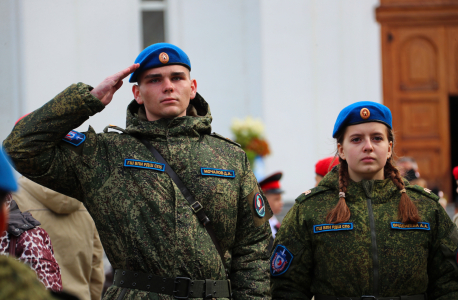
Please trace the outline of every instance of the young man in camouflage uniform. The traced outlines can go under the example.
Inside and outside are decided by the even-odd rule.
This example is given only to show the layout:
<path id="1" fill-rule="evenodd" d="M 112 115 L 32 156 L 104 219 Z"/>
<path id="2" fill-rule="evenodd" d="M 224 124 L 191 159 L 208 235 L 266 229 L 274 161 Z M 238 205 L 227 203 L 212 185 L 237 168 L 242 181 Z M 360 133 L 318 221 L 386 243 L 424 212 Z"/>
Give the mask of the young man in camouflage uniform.
<path id="1" fill-rule="evenodd" d="M 116 272 L 114 284 L 103 299 L 135 299 L 146 296 L 150 299 L 197 298 L 229 298 L 232 289 L 233 299 L 269 299 L 268 253 L 266 249 L 271 233 L 268 221 L 271 215 L 270 209 L 263 199 L 245 154 L 238 145 L 211 132 L 211 117 L 208 103 L 196 92 L 197 82 L 190 78 L 191 65 L 187 55 L 176 46 L 163 43 L 149 46 L 137 57 L 136 64 L 106 79 L 94 89 L 83 83 L 72 85 L 42 107 L 21 120 L 3 144 L 12 157 L 19 172 L 38 183 L 83 202 L 94 219 L 107 255 Z M 138 82 L 132 89 L 135 99 L 127 108 L 127 128 L 116 132 L 95 133 L 91 126 L 85 134 L 71 131 L 111 102 L 113 95 L 122 85 L 122 79 L 133 72 L 129 82 Z M 139 139 L 144 139 L 156 148 L 183 182 L 198 203 L 192 209 L 176 183 L 164 172 L 165 168 Z M 223 262 L 210 236 L 193 211 L 197 211 L 202 207 L 209 219 L 225 257 Z"/>

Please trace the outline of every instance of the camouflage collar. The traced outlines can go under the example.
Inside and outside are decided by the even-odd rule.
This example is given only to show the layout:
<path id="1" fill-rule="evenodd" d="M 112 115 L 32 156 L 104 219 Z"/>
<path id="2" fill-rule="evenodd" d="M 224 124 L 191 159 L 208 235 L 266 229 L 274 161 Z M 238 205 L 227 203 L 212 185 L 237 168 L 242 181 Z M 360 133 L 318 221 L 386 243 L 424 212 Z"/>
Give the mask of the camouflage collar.
<path id="1" fill-rule="evenodd" d="M 346 201 L 364 201 L 368 198 L 372 199 L 372 203 L 383 203 L 391 201 L 397 198 L 393 195 L 399 192 L 397 188 L 390 178 L 382 180 L 363 180 L 360 182 L 355 182 L 350 179 L 347 189 L 346 196 Z M 319 186 L 323 186 L 334 190 L 337 195 L 339 191 L 338 174 L 340 165 L 337 165 L 326 175 L 320 183 Z"/>
<path id="2" fill-rule="evenodd" d="M 160 137 L 164 138 L 168 136 L 198 136 L 211 133 L 211 123 L 212 119 L 208 103 L 197 93 L 196 97 L 191 102 L 187 116 L 170 119 L 162 119 L 150 122 L 146 120 L 146 116 L 144 106 L 139 104 L 134 100 L 128 105 L 127 113 L 126 130 L 129 134 L 152 137 Z"/>

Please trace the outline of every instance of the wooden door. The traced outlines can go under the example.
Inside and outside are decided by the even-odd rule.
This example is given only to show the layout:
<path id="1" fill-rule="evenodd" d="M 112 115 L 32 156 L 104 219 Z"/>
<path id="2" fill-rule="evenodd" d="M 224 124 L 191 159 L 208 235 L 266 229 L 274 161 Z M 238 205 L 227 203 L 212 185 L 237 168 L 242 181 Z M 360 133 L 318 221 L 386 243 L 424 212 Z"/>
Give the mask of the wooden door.
<path id="1" fill-rule="evenodd" d="M 417 160 L 421 177 L 427 180 L 429 187 L 438 187 L 447 194 L 451 194 L 450 141 L 448 100 L 448 91 L 449 83 L 447 79 L 446 58 L 446 30 L 444 26 L 404 26 L 392 25 L 382 27 L 382 44 L 384 91 L 384 103 L 392 110 L 396 140 L 395 151 L 398 156 L 411 156 Z"/>

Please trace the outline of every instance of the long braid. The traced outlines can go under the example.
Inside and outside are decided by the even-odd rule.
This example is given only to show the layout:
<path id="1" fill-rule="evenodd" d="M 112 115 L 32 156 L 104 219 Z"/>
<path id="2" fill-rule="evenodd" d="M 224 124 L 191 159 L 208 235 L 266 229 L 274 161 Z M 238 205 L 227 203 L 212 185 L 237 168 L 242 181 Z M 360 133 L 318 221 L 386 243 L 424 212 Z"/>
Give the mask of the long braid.
<path id="1" fill-rule="evenodd" d="M 397 168 L 393 166 L 391 157 L 390 159 L 388 159 L 384 169 L 386 178 L 390 177 L 392 181 L 396 186 L 401 193 L 401 199 L 399 204 L 398 211 L 399 217 L 403 223 L 410 223 L 410 224 L 419 222 L 420 218 L 417 207 L 415 205 L 411 200 L 407 194 L 405 190 L 405 186 L 403 181 Z"/>
<path id="2" fill-rule="evenodd" d="M 339 178 L 339 200 L 336 206 L 332 210 L 328 212 L 326 219 L 326 223 L 340 223 L 345 222 L 349 220 L 351 215 L 348 207 L 345 200 L 345 194 L 347 190 L 347 186 L 349 181 L 348 165 L 345 160 L 340 159 Z"/>

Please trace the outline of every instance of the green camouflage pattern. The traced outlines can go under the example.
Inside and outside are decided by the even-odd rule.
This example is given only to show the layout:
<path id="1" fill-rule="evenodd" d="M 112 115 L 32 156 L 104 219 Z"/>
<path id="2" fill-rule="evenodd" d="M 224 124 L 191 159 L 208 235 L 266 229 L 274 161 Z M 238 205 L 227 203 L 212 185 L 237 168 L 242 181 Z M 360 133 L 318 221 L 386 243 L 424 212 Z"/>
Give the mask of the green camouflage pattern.
<path id="1" fill-rule="evenodd" d="M 285 218 L 277 234 L 273 250 L 279 244 L 285 246 L 294 256 L 289 268 L 283 275 L 271 276 L 271 290 L 273 299 L 309 299 L 314 295 L 325 295 L 358 298 L 363 295 L 374 295 L 374 271 L 370 224 L 367 199 L 371 199 L 372 209 L 375 222 L 376 242 L 379 268 L 378 295 L 383 297 L 421 294 L 427 292 L 429 299 L 451 300 L 458 299 L 458 274 L 455 270 L 456 263 L 454 255 L 458 247 L 458 231 L 443 208 L 437 203 L 438 197 L 416 186 L 407 186 L 407 193 L 419 210 L 421 221 L 430 223 L 430 230 L 399 230 L 391 229 L 390 222 L 399 222 L 398 209 L 401 194 L 390 179 L 355 182 L 350 180 L 346 195 L 346 202 L 351 212 L 350 222 L 354 224 L 354 229 L 346 231 L 333 231 L 314 233 L 314 225 L 325 224 L 326 215 L 338 203 L 338 166 L 329 172 L 317 187 L 299 196 L 295 204 Z M 445 252 L 450 253 L 446 258 Z"/>
<path id="2" fill-rule="evenodd" d="M 226 258 L 235 299 L 270 299 L 268 266 L 269 254 L 267 247 L 271 233 L 269 224 L 270 210 L 262 220 L 252 212 L 252 196 L 259 188 L 243 150 L 227 140 L 210 135 L 211 114 L 208 105 L 199 94 L 191 103 L 195 115 L 147 122 L 144 107 L 132 101 L 127 110 L 127 127 L 123 133 L 111 132 L 96 134 L 92 127 L 85 133 L 86 139 L 82 145 L 77 147 L 61 141 L 67 133 L 104 108 L 103 104 L 89 93 L 91 87 L 81 83 L 69 87 L 46 104 L 20 121 L 3 144 L 13 160 L 18 171 L 35 182 L 82 201 L 95 221 L 105 251 L 114 269 L 134 270 L 166 277 L 183 276 L 198 280 L 209 279 L 222 280 L 226 277 L 220 257 L 210 237 L 193 212 L 178 188 L 165 172 L 123 166 L 125 158 L 154 162 L 158 162 L 147 148 L 133 136 L 146 138 L 158 150 L 203 207 L 211 221 Z M 234 170 L 236 175 L 233 179 L 200 175 L 200 167 Z M 123 299 L 137 299 L 148 294 L 149 299 L 172 299 L 172 296 L 143 292 L 131 288 Z M 112 285 L 103 299 L 116 299 L 122 289 Z"/>
<path id="3" fill-rule="evenodd" d="M 38 279 L 36 273 L 28 266 L 14 259 L 4 255 L 0 255 L 0 300 L 8 300 L 12 299 L 17 300 L 28 300 L 32 299 L 37 300 L 50 300 L 55 299 Z"/>

